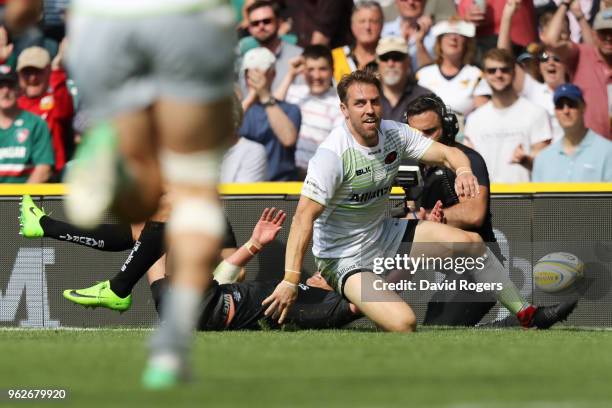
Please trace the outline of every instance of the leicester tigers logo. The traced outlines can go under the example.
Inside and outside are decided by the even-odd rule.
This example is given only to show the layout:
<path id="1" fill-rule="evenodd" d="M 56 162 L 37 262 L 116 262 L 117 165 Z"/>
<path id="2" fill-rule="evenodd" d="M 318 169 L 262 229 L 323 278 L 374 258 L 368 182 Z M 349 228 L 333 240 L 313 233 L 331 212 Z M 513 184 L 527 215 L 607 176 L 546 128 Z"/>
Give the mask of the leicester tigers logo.
<path id="1" fill-rule="evenodd" d="M 16 141 L 17 139 L 18 143 L 23 144 L 27 139 L 29 135 L 29 130 L 27 129 L 18 129 L 16 132 Z"/>

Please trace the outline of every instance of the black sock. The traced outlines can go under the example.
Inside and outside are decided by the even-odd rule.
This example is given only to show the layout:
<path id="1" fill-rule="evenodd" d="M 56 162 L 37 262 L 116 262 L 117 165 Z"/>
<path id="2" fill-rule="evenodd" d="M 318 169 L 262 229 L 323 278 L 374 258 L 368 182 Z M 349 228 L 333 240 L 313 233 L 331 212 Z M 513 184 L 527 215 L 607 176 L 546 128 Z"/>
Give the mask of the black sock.
<path id="1" fill-rule="evenodd" d="M 147 221 L 138 239 L 134 244 L 133 249 L 118 273 L 110 281 L 110 287 L 116 295 L 123 298 L 129 295 L 140 278 L 145 275 L 148 270 L 163 254 L 165 250 L 164 245 L 164 229 L 165 223 Z"/>
<path id="2" fill-rule="evenodd" d="M 103 224 L 92 230 L 83 230 L 75 226 L 68 223 L 53 219 L 48 216 L 43 216 L 40 220 L 40 224 L 44 232 L 44 236 L 58 240 L 70 242 L 89 247 L 99 250 L 115 252 L 122 251 L 132 248 L 134 244 L 130 225 L 120 224 Z"/>
<path id="3" fill-rule="evenodd" d="M 159 316 L 161 316 L 161 308 L 162 300 L 168 285 L 167 278 L 162 278 L 151 283 L 150 288 L 151 293 L 153 298 L 156 310 Z"/>

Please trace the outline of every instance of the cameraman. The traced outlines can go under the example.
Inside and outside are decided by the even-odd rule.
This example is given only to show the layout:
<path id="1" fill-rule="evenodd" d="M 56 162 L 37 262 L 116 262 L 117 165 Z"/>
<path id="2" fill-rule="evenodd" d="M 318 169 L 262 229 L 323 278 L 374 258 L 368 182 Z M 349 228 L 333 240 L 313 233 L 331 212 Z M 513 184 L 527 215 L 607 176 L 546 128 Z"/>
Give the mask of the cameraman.
<path id="1" fill-rule="evenodd" d="M 432 167 L 422 168 L 423 176 L 423 190 L 419 199 L 420 205 L 429 211 L 435 207 L 437 201 L 443 201 L 444 222 L 460 229 L 477 232 L 489 246 L 493 253 L 503 262 L 503 258 L 493 232 L 490 208 L 490 187 L 489 176 L 485 162 L 481 155 L 472 149 L 454 140 L 459 128 L 456 116 L 448 110 L 442 100 L 434 92 L 417 98 L 407 106 L 406 119 L 408 124 L 436 141 L 462 150 L 470 161 L 471 167 L 480 185 L 480 193 L 477 197 L 457 196 L 454 189 L 455 175 L 450 169 L 443 167 Z M 428 305 L 424 324 L 435 325 L 472 326 L 478 323 L 496 303 L 493 299 L 474 293 L 474 301 L 467 302 L 456 295 L 447 296 L 441 291 L 433 296 Z M 449 274 L 446 279 L 453 279 Z"/>

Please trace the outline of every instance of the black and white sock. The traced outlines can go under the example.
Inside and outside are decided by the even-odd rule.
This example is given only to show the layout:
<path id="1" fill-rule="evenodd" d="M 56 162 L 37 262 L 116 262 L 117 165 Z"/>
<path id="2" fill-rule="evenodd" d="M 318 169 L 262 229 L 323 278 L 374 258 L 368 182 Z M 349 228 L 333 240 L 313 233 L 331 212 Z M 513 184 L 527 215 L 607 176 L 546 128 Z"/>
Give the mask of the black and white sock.
<path id="1" fill-rule="evenodd" d="M 110 287 L 116 295 L 123 298 L 129 295 L 136 284 L 164 253 L 164 231 L 165 223 L 148 221 L 145 225 L 138 239 L 134 244 L 131 252 L 118 273 L 110 280 Z"/>
<path id="2" fill-rule="evenodd" d="M 103 251 L 117 252 L 129 249 L 134 245 L 131 228 L 129 225 L 121 224 L 103 224 L 92 230 L 83 230 L 71 224 L 54 219 L 48 216 L 43 216 L 40 220 L 40 224 L 44 232 L 44 236 L 58 240 L 69 242 Z"/>

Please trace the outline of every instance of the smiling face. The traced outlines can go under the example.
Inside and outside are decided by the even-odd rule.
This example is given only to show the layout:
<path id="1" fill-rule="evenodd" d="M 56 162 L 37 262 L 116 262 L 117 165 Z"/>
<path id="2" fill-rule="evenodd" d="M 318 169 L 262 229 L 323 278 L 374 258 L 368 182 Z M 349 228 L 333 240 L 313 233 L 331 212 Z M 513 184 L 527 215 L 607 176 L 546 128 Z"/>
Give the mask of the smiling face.
<path id="1" fill-rule="evenodd" d="M 487 82 L 494 92 L 505 92 L 512 89 L 512 84 L 514 77 L 514 71 L 512 66 L 500 61 L 493 59 L 485 59 L 484 64 L 484 74 Z"/>
<path id="2" fill-rule="evenodd" d="M 382 31 L 383 21 L 383 17 L 377 8 L 362 8 L 354 12 L 351 19 L 351 29 L 357 43 L 367 45 L 376 44 L 380 37 Z"/>
<path id="3" fill-rule="evenodd" d="M 347 121 L 349 129 L 353 135 L 362 138 L 365 145 L 370 146 L 374 146 L 378 144 L 378 127 L 379 129 L 382 113 L 382 108 L 379 90 L 375 85 L 367 83 L 355 82 L 347 88 L 346 103 L 341 103 L 341 109 Z"/>
<path id="4" fill-rule="evenodd" d="M 556 53 L 549 51 L 544 51 L 538 58 L 540 72 L 545 82 L 551 89 L 555 89 L 560 85 L 566 82 L 566 76 L 567 70 L 565 65 L 561 60 Z"/>
<path id="5" fill-rule="evenodd" d="M 327 59 L 322 57 L 317 59 L 309 58 L 305 58 L 304 75 L 305 79 L 310 91 L 314 95 L 321 95 L 328 91 L 332 84 L 333 71 Z"/>

